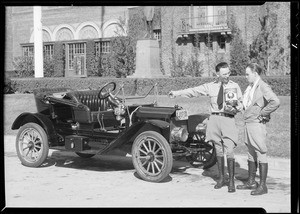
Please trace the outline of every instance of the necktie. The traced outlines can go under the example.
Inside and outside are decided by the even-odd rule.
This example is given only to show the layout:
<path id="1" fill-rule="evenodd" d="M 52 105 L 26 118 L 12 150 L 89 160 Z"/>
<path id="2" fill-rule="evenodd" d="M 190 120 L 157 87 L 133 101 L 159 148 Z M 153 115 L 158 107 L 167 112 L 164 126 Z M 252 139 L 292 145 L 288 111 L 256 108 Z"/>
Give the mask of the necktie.
<path id="1" fill-rule="evenodd" d="M 219 110 L 222 109 L 223 105 L 223 83 L 221 83 L 220 89 L 218 94 L 217 101 L 218 106 Z"/>

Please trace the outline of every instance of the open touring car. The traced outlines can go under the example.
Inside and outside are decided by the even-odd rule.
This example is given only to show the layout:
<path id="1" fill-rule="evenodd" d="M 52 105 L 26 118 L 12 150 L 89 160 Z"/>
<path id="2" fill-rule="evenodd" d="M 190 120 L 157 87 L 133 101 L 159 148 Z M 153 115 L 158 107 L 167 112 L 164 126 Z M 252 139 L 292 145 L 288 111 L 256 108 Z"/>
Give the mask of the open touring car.
<path id="1" fill-rule="evenodd" d="M 172 170 L 173 161 L 184 157 L 192 166 L 197 167 L 209 168 L 215 164 L 216 160 L 215 148 L 213 143 L 205 141 L 206 120 L 209 115 L 203 114 L 187 115 L 187 111 L 178 106 L 170 107 L 157 106 L 157 102 L 141 104 L 125 104 L 130 99 L 143 99 L 153 90 L 157 94 L 156 84 L 153 86 L 145 96 L 135 97 L 125 97 L 123 85 L 117 91 L 115 82 L 106 83 L 100 90 L 74 90 L 67 88 L 48 89 L 44 88 L 33 90 L 38 113 L 23 113 L 17 117 L 13 124 L 12 129 L 19 129 L 16 139 L 16 146 L 17 154 L 23 165 L 31 167 L 37 167 L 43 164 L 47 157 L 49 149 L 66 150 L 74 152 L 80 157 L 89 158 L 95 155 L 103 155 L 116 148 L 129 148 L 134 167 L 141 179 L 152 182 L 159 182 L 166 178 Z"/>

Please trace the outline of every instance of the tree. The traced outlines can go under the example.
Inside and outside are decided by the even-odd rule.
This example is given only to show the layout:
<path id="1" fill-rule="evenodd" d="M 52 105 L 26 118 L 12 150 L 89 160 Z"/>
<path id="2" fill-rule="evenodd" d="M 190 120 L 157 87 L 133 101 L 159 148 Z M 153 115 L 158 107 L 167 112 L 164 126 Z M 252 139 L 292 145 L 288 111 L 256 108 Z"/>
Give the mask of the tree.
<path id="1" fill-rule="evenodd" d="M 241 35 L 241 31 L 236 24 L 235 16 L 231 15 L 228 24 L 231 29 L 232 33 L 232 40 L 230 44 L 230 68 L 233 75 L 244 75 L 245 73 L 245 69 L 248 63 L 249 63 L 249 59 L 248 57 L 249 53 L 247 47 L 247 46 L 244 42 Z"/>
<path id="2" fill-rule="evenodd" d="M 265 6 L 265 11 L 263 15 L 259 18 L 261 29 L 260 33 L 257 36 L 253 42 L 250 47 L 250 59 L 260 64 L 264 69 L 266 74 L 270 74 L 271 72 L 275 73 L 282 69 L 287 70 L 283 66 L 287 65 L 286 61 L 289 61 L 289 51 L 284 49 L 280 44 L 279 39 L 279 35 L 277 25 L 277 15 L 273 7 L 278 7 L 277 3 L 271 4 L 267 3 Z"/>
<path id="3" fill-rule="evenodd" d="M 102 67 L 99 75 L 108 76 L 114 76 L 118 78 L 122 78 L 126 77 L 134 72 L 135 68 L 135 56 L 136 58 L 135 47 L 134 39 L 130 36 L 124 36 L 124 32 L 115 32 L 118 36 L 112 38 L 110 42 L 110 53 L 100 58 Z M 119 18 L 121 26 L 125 26 L 125 20 Z"/>

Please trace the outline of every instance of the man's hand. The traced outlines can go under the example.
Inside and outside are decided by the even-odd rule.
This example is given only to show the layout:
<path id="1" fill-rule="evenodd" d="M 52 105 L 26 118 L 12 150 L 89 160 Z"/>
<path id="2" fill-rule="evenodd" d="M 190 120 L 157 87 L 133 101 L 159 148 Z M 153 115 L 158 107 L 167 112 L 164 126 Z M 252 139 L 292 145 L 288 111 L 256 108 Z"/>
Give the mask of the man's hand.
<path id="1" fill-rule="evenodd" d="M 175 92 L 174 91 L 170 91 L 168 95 L 170 99 L 171 98 L 172 99 L 176 97 Z"/>
<path id="2" fill-rule="evenodd" d="M 234 114 L 235 115 L 238 111 L 236 108 L 230 105 L 225 105 L 224 107 L 224 111 L 227 113 Z"/>
<path id="3" fill-rule="evenodd" d="M 262 115 L 258 116 L 258 118 L 261 124 L 262 123 L 264 124 L 270 121 L 270 116 L 260 116 Z"/>

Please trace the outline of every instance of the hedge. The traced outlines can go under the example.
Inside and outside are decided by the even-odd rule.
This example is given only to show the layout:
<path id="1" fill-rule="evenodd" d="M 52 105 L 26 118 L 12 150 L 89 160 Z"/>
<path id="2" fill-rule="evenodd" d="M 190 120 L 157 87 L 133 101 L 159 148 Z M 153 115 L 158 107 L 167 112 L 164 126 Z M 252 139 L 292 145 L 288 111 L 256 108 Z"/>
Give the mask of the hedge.
<path id="1" fill-rule="evenodd" d="M 181 77 L 173 78 L 169 77 L 161 78 L 150 78 L 152 79 L 144 78 L 112 78 L 94 77 L 80 78 L 72 77 L 66 78 L 12 78 L 11 80 L 14 87 L 14 91 L 21 93 L 30 93 L 36 88 L 56 88 L 57 86 L 62 87 L 68 87 L 79 90 L 82 89 L 97 89 L 102 86 L 106 83 L 114 81 L 117 85 L 117 90 L 123 82 L 126 95 L 142 95 L 146 94 L 153 85 L 157 82 L 158 94 L 162 95 L 166 95 L 169 91 L 173 90 L 177 90 L 184 89 L 190 87 L 194 87 L 207 82 L 213 81 L 215 77 Z M 268 76 L 263 76 L 262 79 L 267 82 L 278 96 L 290 96 L 291 87 L 290 86 L 290 76 L 276 76 L 272 77 Z M 233 76 L 229 78 L 238 83 L 243 93 L 248 85 L 246 78 L 243 76 Z"/>

